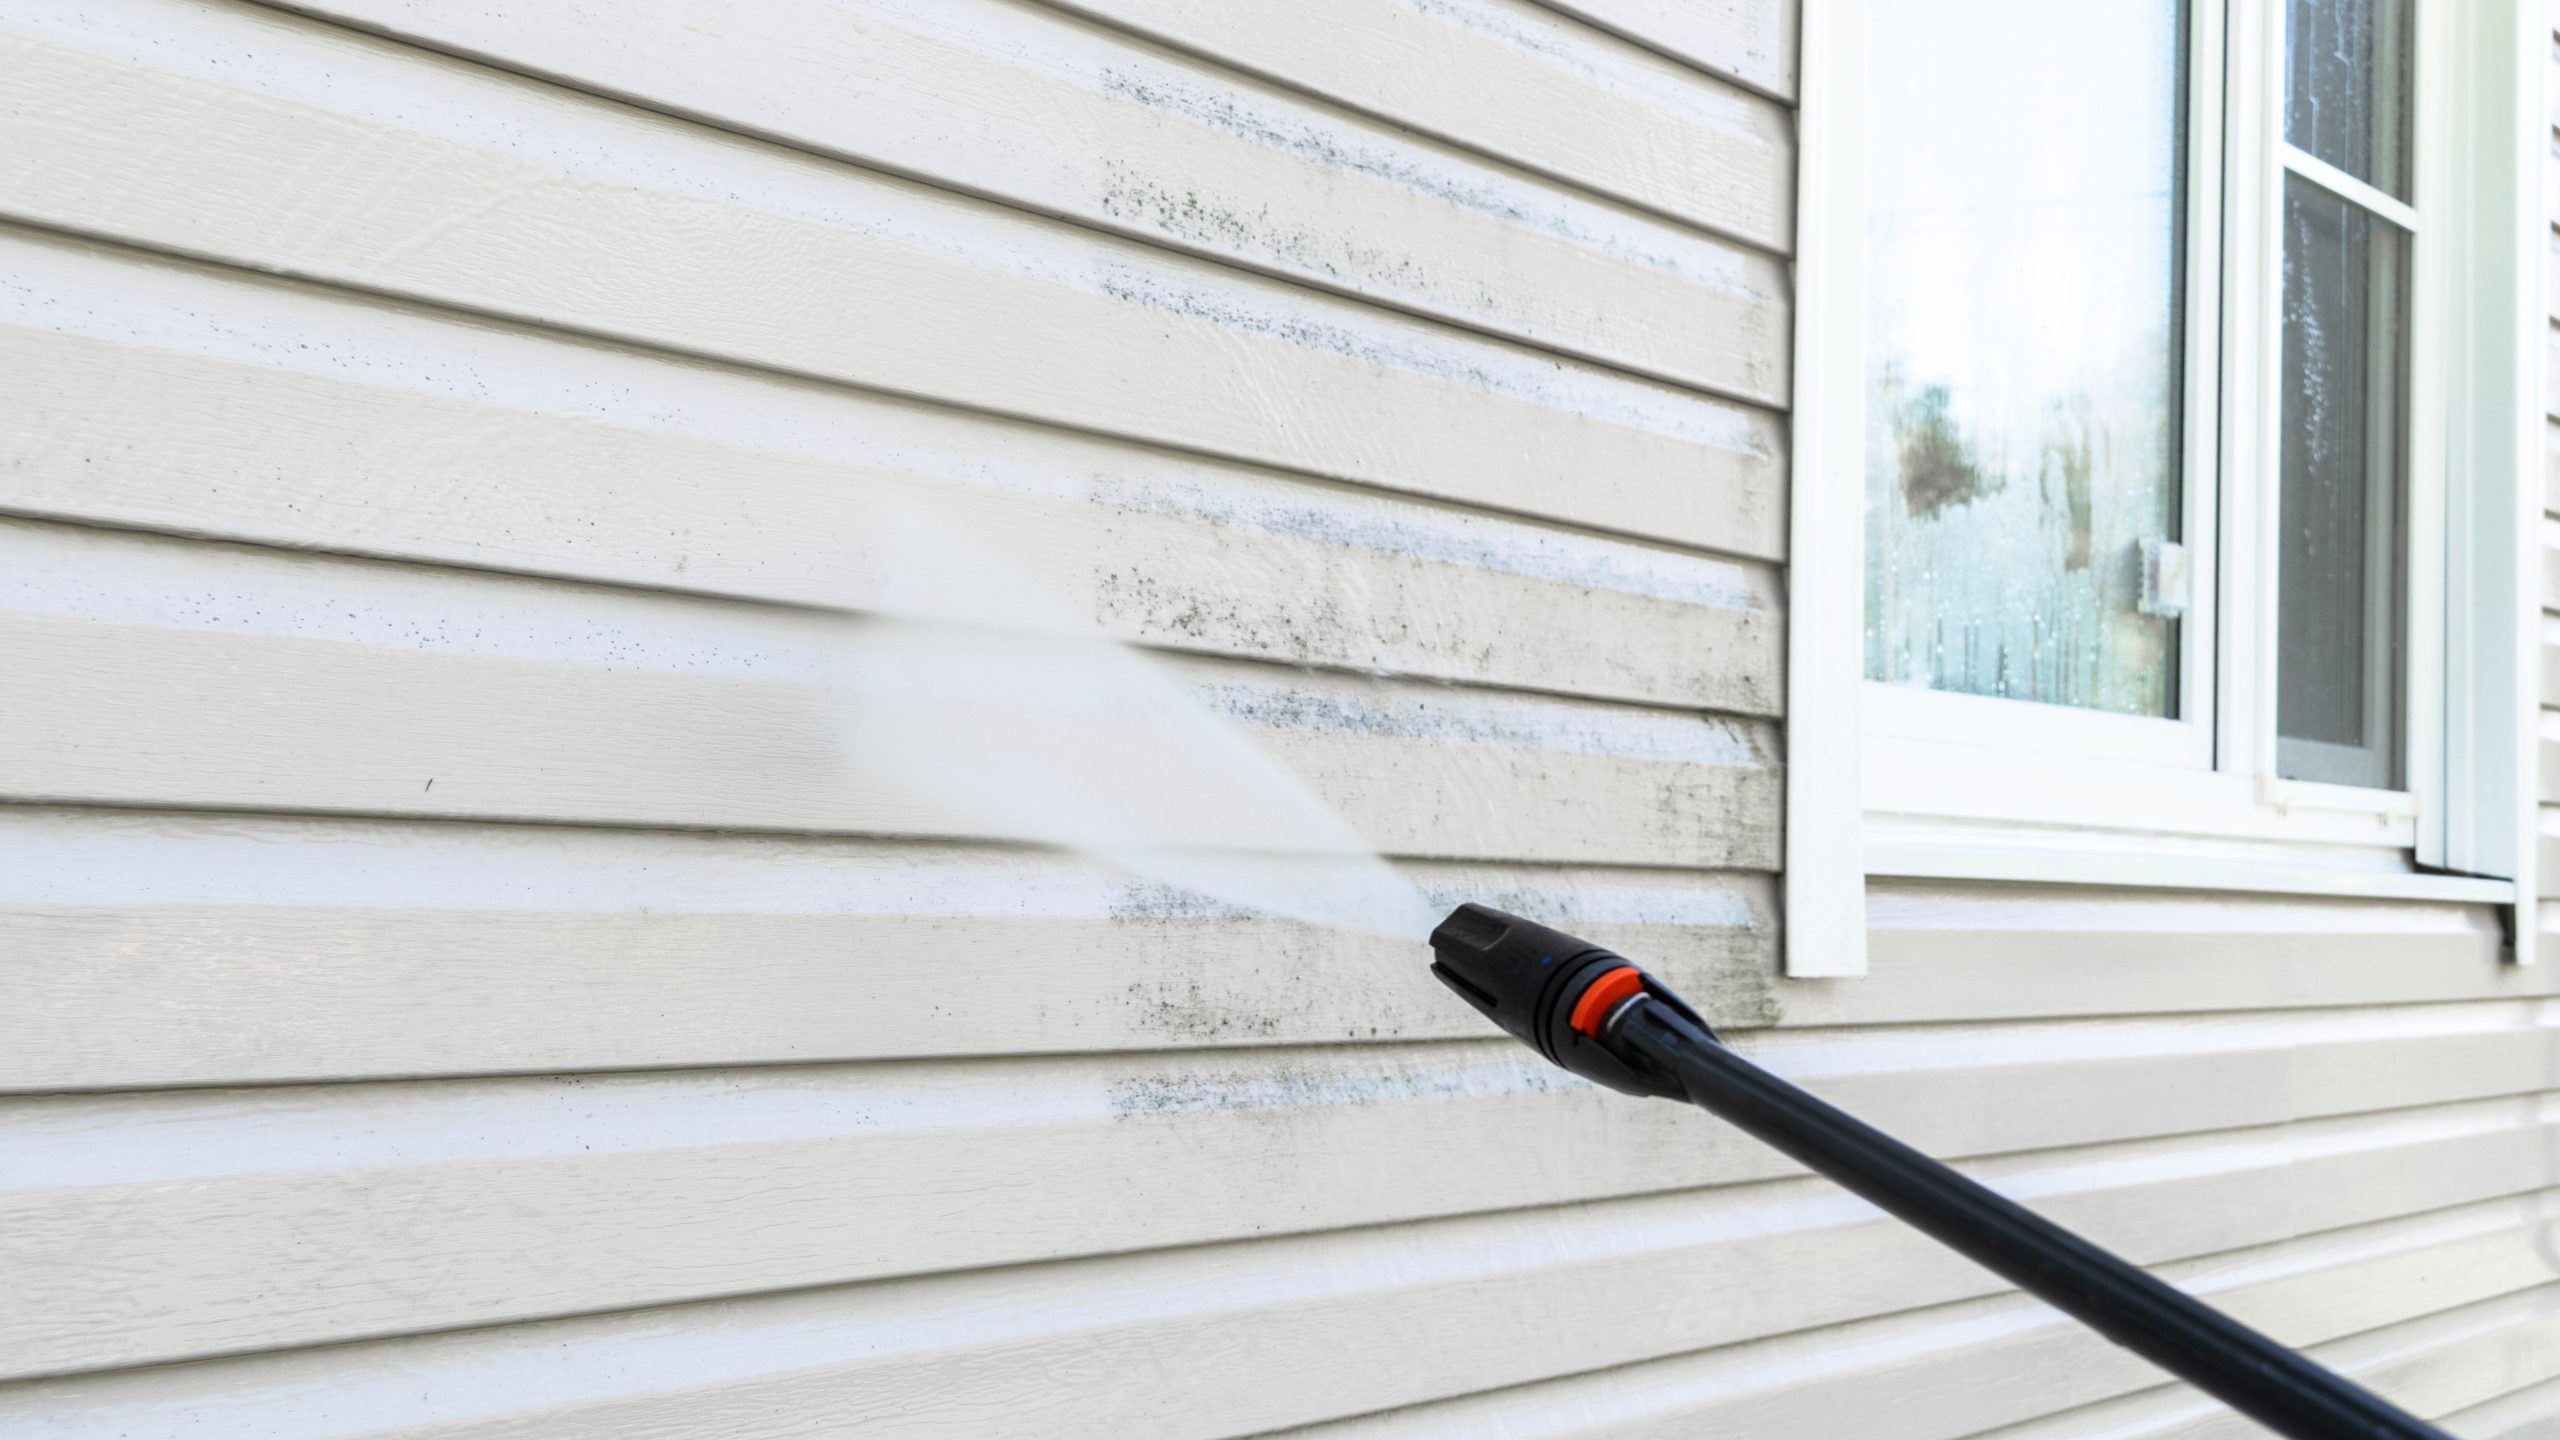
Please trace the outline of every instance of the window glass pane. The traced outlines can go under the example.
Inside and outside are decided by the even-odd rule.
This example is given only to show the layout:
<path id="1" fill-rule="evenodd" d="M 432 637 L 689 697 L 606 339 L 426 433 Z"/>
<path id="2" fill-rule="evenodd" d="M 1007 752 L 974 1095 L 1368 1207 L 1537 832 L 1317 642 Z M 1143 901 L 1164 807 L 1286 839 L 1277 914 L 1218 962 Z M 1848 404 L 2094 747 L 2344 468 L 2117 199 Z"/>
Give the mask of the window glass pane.
<path id="1" fill-rule="evenodd" d="M 2390 788 L 2398 786 L 2409 276 L 2408 239 L 2401 230 L 2297 176 L 2288 176 L 2285 197 L 2278 720 L 2280 771 L 2293 778 Z"/>
<path id="2" fill-rule="evenodd" d="M 2410 198 L 2411 0 L 2288 0 L 2287 26 L 2286 141 L 2404 201 Z"/>
<path id="3" fill-rule="evenodd" d="M 2178 396 L 2182 14 L 2175 0 L 1898 0 L 1871 8 L 1868 156 L 1867 675 L 1875 680 L 2152 716 L 2175 713 L 2176 621 L 2143 610 L 2144 551 L 2178 538 Z"/>

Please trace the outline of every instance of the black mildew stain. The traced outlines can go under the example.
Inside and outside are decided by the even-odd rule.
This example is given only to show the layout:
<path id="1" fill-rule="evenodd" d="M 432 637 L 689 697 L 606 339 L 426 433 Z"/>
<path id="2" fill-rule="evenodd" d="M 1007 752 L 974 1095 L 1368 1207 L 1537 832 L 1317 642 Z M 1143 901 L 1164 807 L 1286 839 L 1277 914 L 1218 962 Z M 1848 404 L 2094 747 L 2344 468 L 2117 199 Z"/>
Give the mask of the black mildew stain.
<path id="1" fill-rule="evenodd" d="M 1540 1063 L 1511 1065 L 1489 1072 L 1481 1065 L 1452 1066 L 1398 1063 L 1368 1065 L 1278 1064 L 1250 1069 L 1186 1070 L 1128 1076 L 1111 1084 L 1108 1103 L 1115 1118 L 1218 1111 L 1249 1111 L 1285 1118 L 1315 1109 L 1506 1093 L 1546 1093 L 1594 1088 L 1583 1080 Z"/>

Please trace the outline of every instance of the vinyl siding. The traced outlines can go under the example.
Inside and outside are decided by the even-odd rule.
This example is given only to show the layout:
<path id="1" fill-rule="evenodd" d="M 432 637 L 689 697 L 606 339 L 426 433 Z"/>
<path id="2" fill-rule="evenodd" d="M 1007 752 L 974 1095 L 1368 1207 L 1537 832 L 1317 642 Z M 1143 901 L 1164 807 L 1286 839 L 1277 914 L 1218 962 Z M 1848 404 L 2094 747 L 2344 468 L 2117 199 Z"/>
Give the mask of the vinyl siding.
<path id="1" fill-rule="evenodd" d="M 0 479 L 0 952 L 15 1000 L 0 1016 L 0 1434 L 278 1436 L 2204 1434 L 2223 1424 L 2186 1391 L 1699 1113 L 1597 1093 L 1486 1030 L 1400 945 L 1229 915 L 849 778 L 835 748 L 841 639 L 872 597 L 866 547 L 882 506 L 939 509 L 1170 669 L 1301 773 L 1431 894 L 1528 909 L 1655 964 L 1756 1057 L 2428 1411 L 2525 1426 L 2560 1404 L 2560 1292 L 2548 1241 L 2560 1113 L 2553 972 L 2504 969 L 2487 907 L 1874 881 L 1870 978 L 1786 982 L 1776 962 L 1794 14 L 1784 5 L 1434 3 L 766 4 L 714 14 L 638 0 L 516 13 L 372 0 L 295 7 L 110 0 L 11 11 L 0 167 L 0 377 L 15 402 Z"/>

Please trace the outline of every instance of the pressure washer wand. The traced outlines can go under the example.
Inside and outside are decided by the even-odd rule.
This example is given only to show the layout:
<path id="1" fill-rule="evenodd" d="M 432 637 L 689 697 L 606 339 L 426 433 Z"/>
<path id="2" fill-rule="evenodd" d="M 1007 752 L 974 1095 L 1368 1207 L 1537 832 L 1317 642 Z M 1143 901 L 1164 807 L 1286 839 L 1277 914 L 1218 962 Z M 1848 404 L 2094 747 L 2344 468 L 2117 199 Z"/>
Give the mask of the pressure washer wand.
<path id="1" fill-rule="evenodd" d="M 2297 1440 L 2449 1440 L 2445 1433 L 2126 1262 L 1732 1053 L 1675 993 L 1618 955 L 1532 922 L 1470 903 L 1453 912 L 1432 935 L 1434 975 L 1511 1034 L 1570 1071 L 1624 1093 L 1686 1100 L 1718 1115 L 2269 1428 Z"/>

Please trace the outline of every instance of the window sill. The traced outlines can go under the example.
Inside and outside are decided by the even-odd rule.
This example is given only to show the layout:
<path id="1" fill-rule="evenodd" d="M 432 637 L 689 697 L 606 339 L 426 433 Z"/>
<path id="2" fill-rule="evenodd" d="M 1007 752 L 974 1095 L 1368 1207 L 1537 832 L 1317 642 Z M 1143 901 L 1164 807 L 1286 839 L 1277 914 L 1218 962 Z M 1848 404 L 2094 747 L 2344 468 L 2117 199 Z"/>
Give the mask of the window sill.
<path id="1" fill-rule="evenodd" d="M 2517 889 L 2511 880 L 2416 873 L 2409 869 L 2403 851 L 2389 847 L 2249 843 L 2128 833 L 2001 825 L 1870 815 L 1863 829 L 1864 870 L 1871 876 L 1982 880 L 2467 903 L 2513 904 Z"/>
<path id="2" fill-rule="evenodd" d="M 2403 851 L 2415 844 L 2417 806 L 2410 794 L 2280 780 L 2210 770 L 1870 733 L 1862 743 L 1863 809 L 1869 817 L 1914 817 L 2079 831 L 2202 837 L 2359 850 Z"/>

